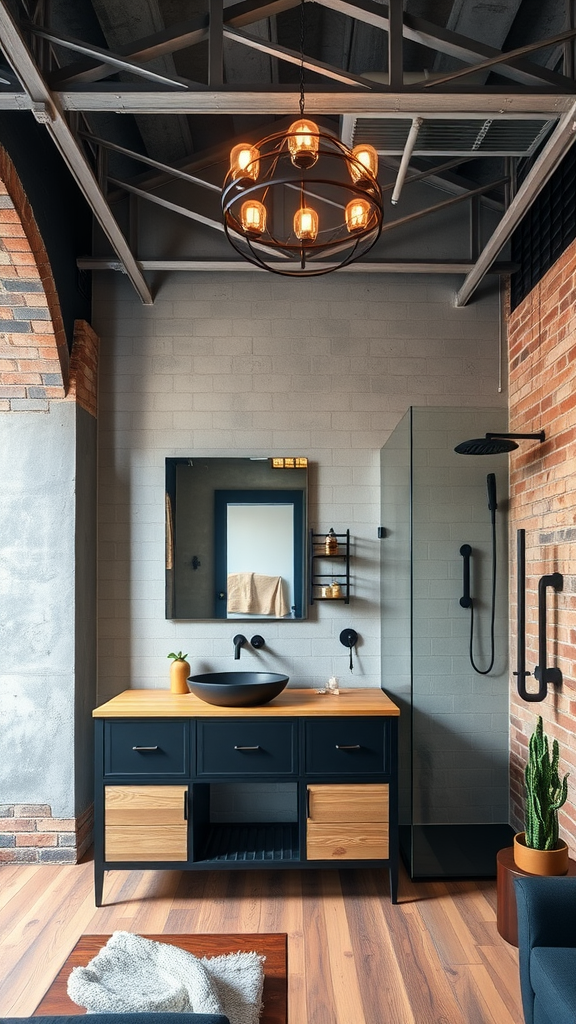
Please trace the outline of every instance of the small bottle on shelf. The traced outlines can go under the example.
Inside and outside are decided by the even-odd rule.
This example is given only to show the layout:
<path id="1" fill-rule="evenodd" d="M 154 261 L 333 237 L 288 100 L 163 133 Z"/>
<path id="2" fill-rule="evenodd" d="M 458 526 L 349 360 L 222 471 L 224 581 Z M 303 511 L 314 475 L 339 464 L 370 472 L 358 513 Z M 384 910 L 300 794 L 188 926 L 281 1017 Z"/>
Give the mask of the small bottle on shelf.
<path id="1" fill-rule="evenodd" d="M 329 555 L 333 555 L 338 554 L 338 540 L 333 528 L 331 527 L 325 539 L 325 554 Z"/>
<path id="2" fill-rule="evenodd" d="M 340 585 L 337 581 L 333 581 L 330 588 L 331 592 L 331 598 L 342 598 L 342 590 Z"/>

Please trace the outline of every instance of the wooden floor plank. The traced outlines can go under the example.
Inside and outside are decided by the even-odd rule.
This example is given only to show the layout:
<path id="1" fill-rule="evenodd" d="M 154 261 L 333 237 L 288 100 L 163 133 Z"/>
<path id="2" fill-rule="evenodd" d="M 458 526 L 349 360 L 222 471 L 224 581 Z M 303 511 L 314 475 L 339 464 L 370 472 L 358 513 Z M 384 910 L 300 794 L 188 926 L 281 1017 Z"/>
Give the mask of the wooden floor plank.
<path id="1" fill-rule="evenodd" d="M 483 964 L 472 964 L 464 967 L 459 967 L 456 973 L 455 984 L 459 1001 L 470 1023 L 491 1021 L 495 1024 L 520 1024 L 524 1017 L 511 1014 L 505 1002 L 501 997 L 489 973 Z"/>
<path id="2" fill-rule="evenodd" d="M 0 1015 L 26 1016 L 32 1012 L 81 934 L 107 935 L 120 928 L 143 934 L 248 933 L 285 932 L 288 936 L 288 980 L 289 1024 L 490 1024 L 522 1024 L 517 968 L 517 951 L 502 940 L 495 927 L 495 882 L 413 882 L 401 870 L 398 906 L 390 905 L 387 872 L 367 868 L 355 870 L 166 872 L 144 871 L 106 872 L 104 907 L 94 908 L 92 863 L 68 866 L 21 866 L 6 873 L 8 893 L 0 907 L 1 974 L 0 979 Z"/>
<path id="3" fill-rule="evenodd" d="M 381 912 L 381 894 L 376 892 L 373 873 L 369 871 L 342 872 L 342 886 L 352 945 L 361 986 L 360 994 L 366 1024 L 380 1024 L 384 1021 L 401 1021 L 405 1024 L 416 1024 L 400 968 L 395 954 L 393 938 Z M 404 904 L 400 913 L 407 913 Z"/>
<path id="4" fill-rule="evenodd" d="M 496 944 L 479 948 L 484 963 L 500 996 L 505 1003 L 509 1012 L 514 1018 L 515 1014 L 521 1023 L 523 1017 L 519 1010 L 521 1003 L 518 963 L 518 949 L 500 941 Z"/>

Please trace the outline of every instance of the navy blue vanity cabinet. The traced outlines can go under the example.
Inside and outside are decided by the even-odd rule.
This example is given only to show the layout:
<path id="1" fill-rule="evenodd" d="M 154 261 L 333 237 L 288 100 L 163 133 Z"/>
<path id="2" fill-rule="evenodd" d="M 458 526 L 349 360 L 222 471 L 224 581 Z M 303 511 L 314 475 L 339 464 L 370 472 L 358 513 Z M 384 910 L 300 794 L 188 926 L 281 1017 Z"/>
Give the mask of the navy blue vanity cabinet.
<path id="1" fill-rule="evenodd" d="M 396 903 L 398 860 L 397 746 L 398 709 L 381 690 L 346 690 L 338 697 L 318 695 L 312 690 L 287 689 L 270 703 L 258 708 L 216 708 L 191 695 L 174 695 L 166 691 L 126 691 L 94 711 L 96 735 L 95 820 L 95 905 L 101 906 L 105 870 L 134 868 L 198 870 L 337 867 L 387 867 L 392 901 Z"/>

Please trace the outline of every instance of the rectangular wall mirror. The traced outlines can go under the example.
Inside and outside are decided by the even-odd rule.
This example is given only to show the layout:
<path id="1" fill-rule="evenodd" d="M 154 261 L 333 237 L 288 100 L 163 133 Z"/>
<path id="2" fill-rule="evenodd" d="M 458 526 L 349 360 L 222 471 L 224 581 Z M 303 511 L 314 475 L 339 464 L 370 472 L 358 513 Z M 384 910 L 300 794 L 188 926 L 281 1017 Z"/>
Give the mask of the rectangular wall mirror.
<path id="1" fill-rule="evenodd" d="M 166 459 L 166 618 L 194 620 L 203 619 L 302 619 L 307 617 L 307 525 L 308 471 L 306 458 L 206 458 L 192 456 Z"/>

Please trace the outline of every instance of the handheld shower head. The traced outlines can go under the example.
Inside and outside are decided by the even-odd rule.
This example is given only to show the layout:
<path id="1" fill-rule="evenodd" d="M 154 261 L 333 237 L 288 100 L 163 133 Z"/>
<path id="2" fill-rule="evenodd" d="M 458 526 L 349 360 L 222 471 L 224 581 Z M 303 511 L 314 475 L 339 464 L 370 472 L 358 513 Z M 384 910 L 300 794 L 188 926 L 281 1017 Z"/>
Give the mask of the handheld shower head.
<path id="1" fill-rule="evenodd" d="M 487 476 L 487 488 L 488 508 L 490 511 L 492 524 L 495 524 L 495 513 L 497 509 L 496 488 L 496 478 L 494 473 L 489 473 Z"/>
<path id="2" fill-rule="evenodd" d="M 537 433 L 486 433 L 485 438 L 473 439 L 458 444 L 454 449 L 455 453 L 467 455 L 493 455 L 511 452 L 519 447 L 514 439 L 526 439 L 537 440 L 542 444 L 545 439 L 545 432 L 541 431 Z"/>

